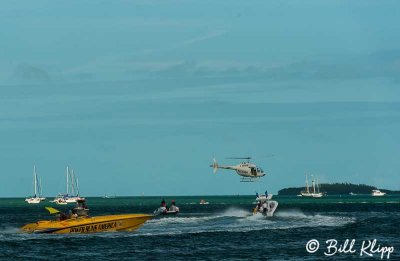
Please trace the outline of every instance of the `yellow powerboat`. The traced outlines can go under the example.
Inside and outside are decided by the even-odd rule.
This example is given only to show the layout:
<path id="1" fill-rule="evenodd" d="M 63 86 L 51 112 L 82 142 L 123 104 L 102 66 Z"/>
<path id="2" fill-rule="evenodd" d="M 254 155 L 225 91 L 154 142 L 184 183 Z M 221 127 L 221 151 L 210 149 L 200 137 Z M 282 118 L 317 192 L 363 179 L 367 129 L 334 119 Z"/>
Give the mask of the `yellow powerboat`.
<path id="1" fill-rule="evenodd" d="M 77 202 L 77 207 L 73 209 L 69 215 L 66 215 L 59 211 L 53 208 L 47 207 L 45 208 L 52 214 L 56 214 L 56 220 L 45 220 L 34 223 L 27 224 L 20 229 L 24 232 L 31 233 L 52 233 L 56 234 L 71 233 L 90 233 L 101 232 L 124 231 L 132 231 L 138 228 L 145 223 L 145 222 L 153 217 L 152 215 L 142 214 L 130 214 L 110 215 L 91 217 L 88 216 L 88 210 L 86 207 L 84 199 Z"/>

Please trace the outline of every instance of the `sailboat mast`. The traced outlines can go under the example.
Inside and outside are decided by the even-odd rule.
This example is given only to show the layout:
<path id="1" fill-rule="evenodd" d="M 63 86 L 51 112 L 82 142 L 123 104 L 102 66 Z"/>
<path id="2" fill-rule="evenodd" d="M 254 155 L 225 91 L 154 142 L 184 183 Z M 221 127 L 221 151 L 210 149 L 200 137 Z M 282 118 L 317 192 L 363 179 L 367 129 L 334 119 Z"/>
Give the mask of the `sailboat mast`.
<path id="1" fill-rule="evenodd" d="M 76 182 L 77 194 L 78 198 L 79 196 L 79 189 L 78 182 L 78 178 L 76 178 Z"/>
<path id="2" fill-rule="evenodd" d="M 76 193 L 75 180 L 74 170 L 72 168 L 71 173 L 71 178 L 70 176 L 71 182 L 71 195 L 74 195 L 74 197 Z"/>
<path id="3" fill-rule="evenodd" d="M 320 192 L 319 185 L 319 181 L 317 176 L 317 190 L 319 194 Z"/>
<path id="4" fill-rule="evenodd" d="M 316 193 L 315 186 L 315 180 L 313 175 L 312 177 L 312 183 L 313 189 L 313 193 Z"/>
<path id="5" fill-rule="evenodd" d="M 308 176 L 306 172 L 306 189 L 307 193 L 309 193 L 309 189 Z"/>
<path id="6" fill-rule="evenodd" d="M 66 185 L 66 193 L 68 196 L 69 192 L 69 169 L 67 165 L 66 181 L 67 182 Z"/>
<path id="7" fill-rule="evenodd" d="M 40 176 L 39 183 L 39 197 L 42 197 L 42 180 Z"/>
<path id="8" fill-rule="evenodd" d="M 35 165 L 34 166 L 33 172 L 34 176 L 33 174 L 34 178 L 34 196 L 36 199 L 37 195 L 37 179 Z"/>

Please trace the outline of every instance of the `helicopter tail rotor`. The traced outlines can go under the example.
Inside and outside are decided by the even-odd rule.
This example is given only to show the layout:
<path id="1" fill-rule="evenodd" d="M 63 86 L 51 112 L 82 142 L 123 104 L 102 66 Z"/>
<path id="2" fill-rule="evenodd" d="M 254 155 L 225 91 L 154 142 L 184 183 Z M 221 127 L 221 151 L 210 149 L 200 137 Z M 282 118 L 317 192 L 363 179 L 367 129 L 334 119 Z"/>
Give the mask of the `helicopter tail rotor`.
<path id="1" fill-rule="evenodd" d="M 213 158 L 213 164 L 209 166 L 213 168 L 213 173 L 215 174 L 217 172 L 218 168 L 218 164 L 215 158 Z"/>

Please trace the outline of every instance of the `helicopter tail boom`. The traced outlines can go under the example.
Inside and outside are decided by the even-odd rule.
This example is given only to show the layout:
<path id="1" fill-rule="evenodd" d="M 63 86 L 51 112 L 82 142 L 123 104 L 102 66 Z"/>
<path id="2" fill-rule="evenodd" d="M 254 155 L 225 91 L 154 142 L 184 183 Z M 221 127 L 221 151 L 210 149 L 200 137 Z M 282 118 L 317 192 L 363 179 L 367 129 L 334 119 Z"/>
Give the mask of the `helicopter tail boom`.
<path id="1" fill-rule="evenodd" d="M 213 168 L 213 172 L 216 173 L 218 169 L 227 169 L 236 170 L 235 166 L 222 166 L 218 165 L 218 164 L 215 158 L 213 158 L 213 164 L 209 166 Z"/>

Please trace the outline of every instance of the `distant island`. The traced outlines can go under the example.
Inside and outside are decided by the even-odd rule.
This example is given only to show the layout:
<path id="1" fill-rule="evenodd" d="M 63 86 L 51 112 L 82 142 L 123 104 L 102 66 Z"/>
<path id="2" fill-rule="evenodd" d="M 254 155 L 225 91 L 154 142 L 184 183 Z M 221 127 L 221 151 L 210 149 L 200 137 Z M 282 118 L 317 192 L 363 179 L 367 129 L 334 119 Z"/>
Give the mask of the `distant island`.
<path id="1" fill-rule="evenodd" d="M 320 191 L 329 195 L 336 195 L 353 193 L 356 194 L 371 194 L 372 190 L 377 189 L 377 187 L 363 184 L 340 183 L 333 183 L 331 184 L 319 184 Z M 295 187 L 285 188 L 278 191 L 278 195 L 299 195 L 300 191 L 305 190 L 305 186 L 301 187 Z M 384 189 L 378 189 L 387 194 L 400 194 L 400 191 L 395 191 Z"/>

